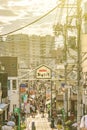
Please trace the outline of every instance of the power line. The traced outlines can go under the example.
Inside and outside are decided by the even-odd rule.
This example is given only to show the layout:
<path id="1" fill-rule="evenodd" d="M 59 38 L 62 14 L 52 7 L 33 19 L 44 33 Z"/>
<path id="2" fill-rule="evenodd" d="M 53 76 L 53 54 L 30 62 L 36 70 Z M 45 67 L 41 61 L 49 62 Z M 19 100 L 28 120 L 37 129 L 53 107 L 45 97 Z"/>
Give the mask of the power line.
<path id="1" fill-rule="evenodd" d="M 24 26 L 14 30 L 4 34 L 1 34 L 0 36 L 5 36 L 18 31 L 23 29 L 39 21 L 48 15 L 56 9 L 58 8 L 58 5 L 56 6 L 48 12 L 39 18 L 28 24 Z"/>

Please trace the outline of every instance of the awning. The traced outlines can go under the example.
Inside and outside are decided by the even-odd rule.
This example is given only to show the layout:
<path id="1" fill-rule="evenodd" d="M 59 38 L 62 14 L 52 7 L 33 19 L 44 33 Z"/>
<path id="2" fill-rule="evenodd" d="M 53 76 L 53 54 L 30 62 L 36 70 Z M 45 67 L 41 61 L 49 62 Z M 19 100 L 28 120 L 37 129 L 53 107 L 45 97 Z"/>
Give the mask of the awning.
<path id="1" fill-rule="evenodd" d="M 2 108 L 1 110 L 0 108 L 0 114 L 4 113 L 3 112 Z"/>
<path id="2" fill-rule="evenodd" d="M 0 109 L 4 110 L 7 109 L 8 105 L 9 104 L 1 103 L 0 105 Z"/>
<path id="3" fill-rule="evenodd" d="M 50 98 L 49 100 L 46 101 L 46 104 L 50 104 L 51 102 Z M 54 95 L 52 95 L 52 100 L 56 98 L 56 96 Z"/>
<path id="4" fill-rule="evenodd" d="M 49 104 L 50 104 L 51 100 L 47 100 L 49 101 L 46 101 L 46 105 Z"/>

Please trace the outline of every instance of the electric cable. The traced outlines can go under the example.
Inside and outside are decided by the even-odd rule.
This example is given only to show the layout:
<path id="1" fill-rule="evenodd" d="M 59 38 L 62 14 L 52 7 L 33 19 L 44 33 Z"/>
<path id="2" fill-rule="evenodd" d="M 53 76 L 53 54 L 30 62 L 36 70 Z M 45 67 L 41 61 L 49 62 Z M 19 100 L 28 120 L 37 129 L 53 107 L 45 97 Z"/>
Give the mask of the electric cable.
<path id="1" fill-rule="evenodd" d="M 5 36 L 13 33 L 23 29 L 35 23 L 36 23 L 42 19 L 47 16 L 56 9 L 58 8 L 58 5 L 56 6 L 48 12 L 39 18 L 28 24 L 24 26 L 14 30 L 4 34 L 1 34 L 0 36 Z"/>

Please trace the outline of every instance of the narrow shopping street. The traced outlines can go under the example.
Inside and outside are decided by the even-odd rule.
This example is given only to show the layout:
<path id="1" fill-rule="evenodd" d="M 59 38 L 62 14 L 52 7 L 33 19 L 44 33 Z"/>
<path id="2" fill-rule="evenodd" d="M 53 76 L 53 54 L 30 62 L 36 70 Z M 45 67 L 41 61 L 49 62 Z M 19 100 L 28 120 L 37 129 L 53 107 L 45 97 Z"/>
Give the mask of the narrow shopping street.
<path id="1" fill-rule="evenodd" d="M 35 117 L 36 118 L 32 118 L 31 116 L 27 118 L 26 122 L 27 126 L 28 127 L 24 130 L 32 130 L 32 122 L 36 123 L 35 124 L 35 126 L 36 130 L 57 130 L 55 127 L 54 129 L 50 127 L 50 122 L 49 122 L 47 117 L 48 117 L 46 113 L 45 114 L 45 115 L 42 119 L 42 115 L 38 113 Z"/>
<path id="2" fill-rule="evenodd" d="M 83 128 L 87 130 L 87 92 L 87 0 L 0 0 L 0 57 L 0 130 L 82 130 Z"/>

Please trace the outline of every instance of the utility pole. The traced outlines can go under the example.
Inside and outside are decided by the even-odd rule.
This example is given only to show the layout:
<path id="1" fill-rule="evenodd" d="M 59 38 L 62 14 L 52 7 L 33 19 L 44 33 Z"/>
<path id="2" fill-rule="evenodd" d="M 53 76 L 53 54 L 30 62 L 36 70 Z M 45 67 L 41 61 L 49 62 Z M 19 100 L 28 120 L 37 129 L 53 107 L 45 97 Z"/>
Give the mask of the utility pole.
<path id="1" fill-rule="evenodd" d="M 65 30 L 64 33 L 65 31 L 64 41 L 65 39 L 64 43 L 64 47 L 65 59 L 65 64 L 64 62 L 65 69 L 64 76 L 65 74 L 64 78 L 65 77 L 64 81 L 65 85 L 66 88 L 67 83 L 67 28 L 65 24 L 65 28 L 64 26 Z M 67 118 L 68 106 L 67 108 L 68 104 L 68 93 L 69 92 L 65 91 L 64 96 L 64 104 L 65 114 Z"/>
<path id="2" fill-rule="evenodd" d="M 77 33 L 76 35 L 77 37 L 77 92 L 78 90 L 77 97 L 77 122 L 79 122 L 82 115 L 81 110 L 82 112 L 81 108 L 82 109 L 81 107 L 82 103 L 82 98 L 81 94 L 82 96 L 81 88 L 82 90 L 81 83 L 81 36 L 80 38 L 81 32 L 81 13 L 82 15 L 81 8 L 81 0 L 75 0 L 75 3 L 73 4 L 68 3 L 72 1 L 66 0 L 67 4 L 66 2 L 63 6 L 64 7 L 60 6 L 60 8 L 67 8 L 67 12 L 66 23 L 63 29 L 64 29 L 63 32 L 64 30 L 63 34 L 64 38 L 64 42 L 65 58 L 65 78 L 64 82 L 66 86 L 67 84 L 67 68 L 68 70 L 67 61 L 67 51 L 68 49 L 67 44 L 68 34 L 68 30 L 69 28 L 74 29 L 76 29 Z M 68 92 L 65 92 L 64 96 L 64 100 L 65 112 L 68 112 Z M 76 21 L 76 25 L 75 26 L 71 26 L 73 25 L 69 22 L 68 18 L 70 18 L 71 16 L 73 20 L 74 17 Z M 57 25 L 55 29 L 56 33 L 57 31 L 56 36 L 57 35 L 61 33 L 58 33 L 58 31 L 61 32 L 62 32 L 61 28 L 58 28 L 61 26 Z M 76 13 L 77 14 L 70 14 L 70 8 L 73 9 L 75 9 Z M 69 11 L 68 9 L 69 7 Z"/>
<path id="3" fill-rule="evenodd" d="M 65 75 L 64 73 L 65 77 L 65 87 L 66 87 L 67 83 L 67 47 L 68 35 L 68 31 L 67 33 L 68 29 L 67 31 L 68 19 L 68 0 L 67 1 L 66 6 L 67 4 L 66 13 L 66 25 L 64 27 L 64 41 L 65 39 L 64 44 L 65 58 Z M 66 118 L 68 118 L 68 90 L 69 89 L 65 90 L 64 96 L 64 100 L 65 112 L 66 116 L 65 114 Z M 65 89 L 66 89 L 66 88 L 65 88 Z"/>
<path id="4" fill-rule="evenodd" d="M 81 111 L 82 107 L 82 87 L 81 84 L 82 86 L 81 81 L 81 23 L 82 25 L 81 20 L 81 12 L 82 14 L 81 9 L 81 0 L 77 0 L 77 121 L 79 124 L 82 115 Z"/>

